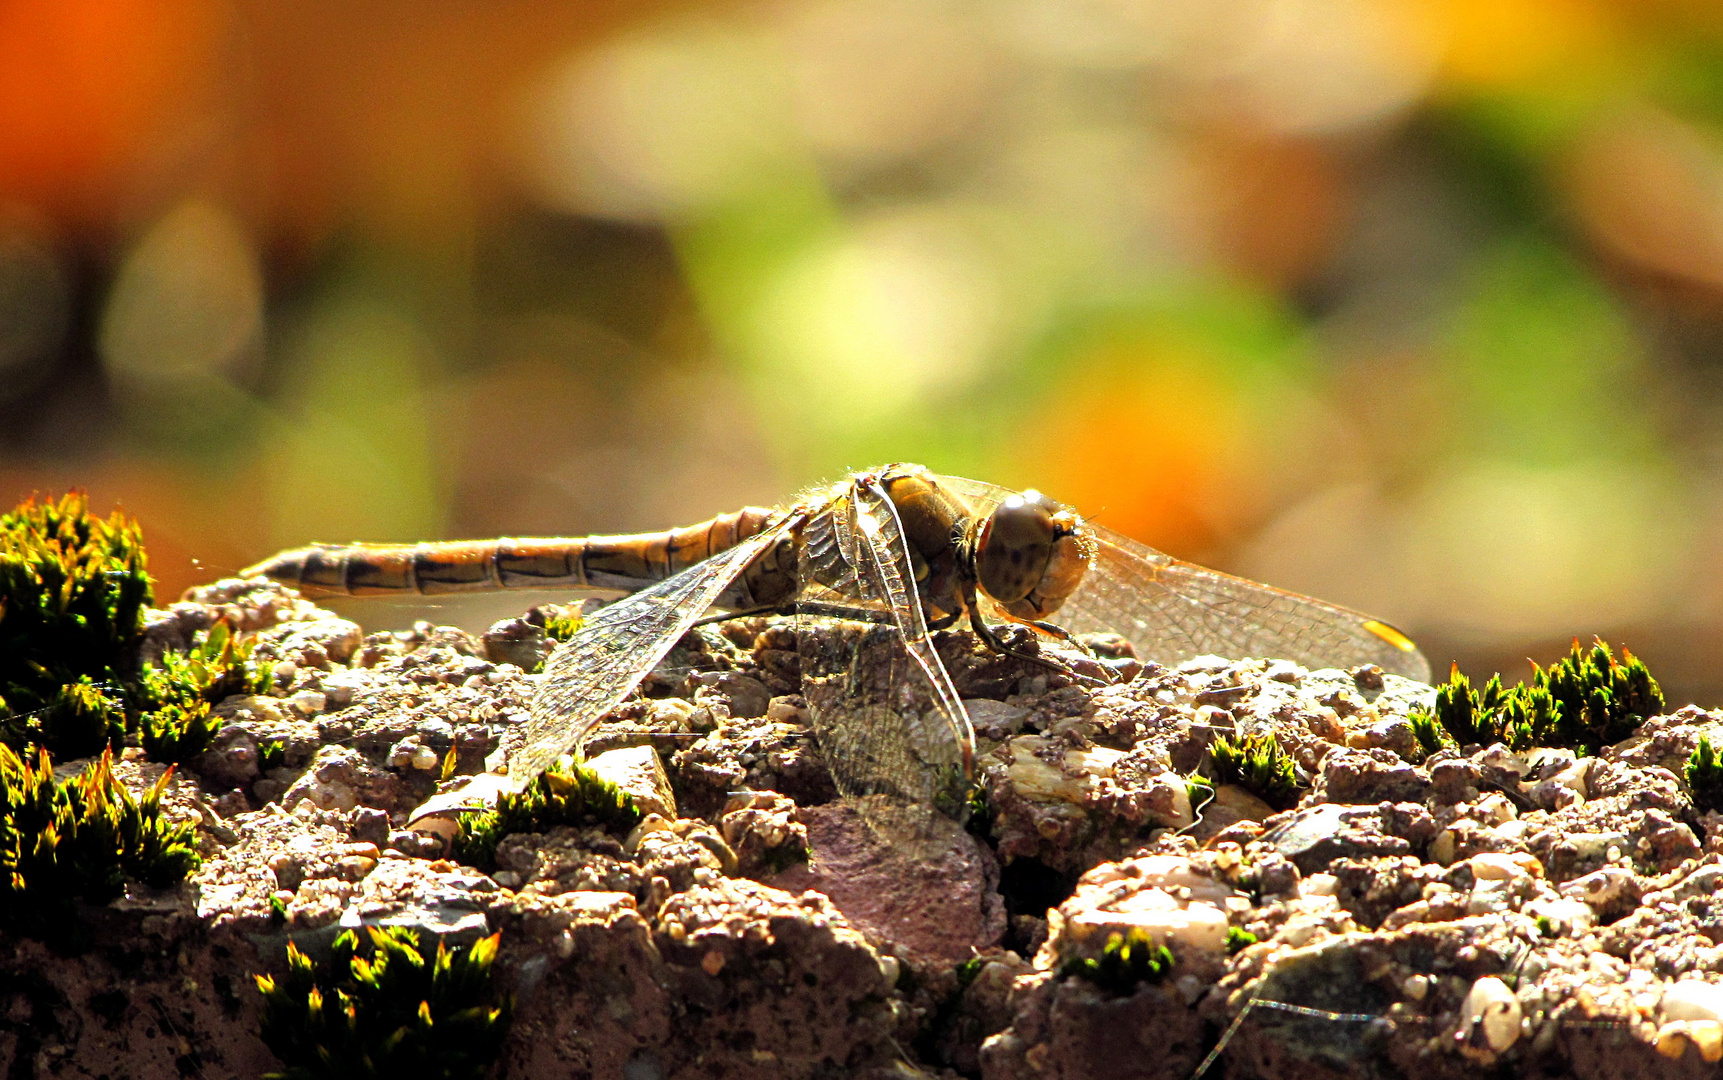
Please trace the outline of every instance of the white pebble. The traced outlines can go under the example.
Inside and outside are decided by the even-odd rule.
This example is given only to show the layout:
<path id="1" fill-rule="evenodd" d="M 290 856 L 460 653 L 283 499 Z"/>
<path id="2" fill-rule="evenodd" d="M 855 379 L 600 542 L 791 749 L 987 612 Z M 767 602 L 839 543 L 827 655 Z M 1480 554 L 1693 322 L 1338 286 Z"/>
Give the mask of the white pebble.
<path id="1" fill-rule="evenodd" d="M 1675 983 L 1664 992 L 1659 1007 L 1663 1021 L 1690 1020 L 1723 1020 L 1723 986 L 1694 979 L 1685 979 Z"/>
<path id="2" fill-rule="evenodd" d="M 1526 870 L 1506 853 L 1488 852 L 1472 856 L 1468 861 L 1475 879 L 1480 880 L 1504 880 L 1528 875 Z"/>
<path id="3" fill-rule="evenodd" d="M 324 712 L 327 707 L 327 697 L 323 692 L 311 690 L 302 690 L 292 695 L 289 701 L 292 707 L 303 715 L 310 716 Z"/>
<path id="4" fill-rule="evenodd" d="M 1473 1027 L 1481 1026 L 1485 1040 L 1493 1052 L 1501 1053 L 1513 1044 L 1519 1036 L 1522 1016 L 1517 998 L 1500 978 L 1487 976 L 1475 982 L 1462 1003 L 1461 1010 L 1464 1022 Z"/>

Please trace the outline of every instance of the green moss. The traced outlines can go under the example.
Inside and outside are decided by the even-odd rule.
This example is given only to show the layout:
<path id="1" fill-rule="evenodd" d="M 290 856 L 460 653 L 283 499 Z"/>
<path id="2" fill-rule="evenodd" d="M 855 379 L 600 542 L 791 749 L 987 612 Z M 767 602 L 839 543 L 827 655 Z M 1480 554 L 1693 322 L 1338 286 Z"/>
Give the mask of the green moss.
<path id="1" fill-rule="evenodd" d="M 1146 931 L 1137 929 L 1123 935 L 1117 932 L 1110 934 L 1099 958 L 1083 958 L 1068 960 L 1060 969 L 1062 975 L 1086 978 L 1111 995 L 1124 996 L 1133 993 L 1141 984 L 1159 982 L 1174 966 L 1174 957 L 1165 946 L 1157 945 Z"/>
<path id="2" fill-rule="evenodd" d="M 101 905 L 121 895 L 127 877 L 163 889 L 183 879 L 200 864 L 192 825 L 172 825 L 160 817 L 159 801 L 171 776 L 171 768 L 137 801 L 113 776 L 110 751 L 71 780 L 56 783 L 48 750 L 38 748 L 33 763 L 0 742 L 0 926 L 22 934 L 51 937 L 72 928 L 73 899 Z"/>
<path id="3" fill-rule="evenodd" d="M 1193 773 L 1185 777 L 1187 794 L 1193 813 L 1198 812 L 1214 798 L 1214 784 L 1210 779 L 1198 773 Z"/>
<path id="4" fill-rule="evenodd" d="M 1224 736 L 1216 736 L 1209 748 L 1214 782 L 1241 786 L 1276 809 L 1288 809 L 1296 804 L 1300 791 L 1292 759 L 1280 746 L 1272 734 L 1264 732 L 1235 739 Z"/>
<path id="5" fill-rule="evenodd" d="M 631 797 L 581 764 L 566 767 L 554 766 L 543 773 L 521 793 L 502 795 L 494 809 L 460 815 L 458 830 L 452 845 L 452 857 L 470 865 L 488 868 L 494 864 L 496 846 L 502 837 L 515 833 L 542 832 L 559 825 L 601 824 L 619 830 L 631 829 L 642 818 Z"/>
<path id="6" fill-rule="evenodd" d="M 574 639 L 584 621 L 577 607 L 566 609 L 564 613 L 549 617 L 544 624 L 544 631 L 547 638 L 557 642 L 564 642 Z"/>
<path id="7" fill-rule="evenodd" d="M 980 783 L 970 783 L 967 789 L 960 813 L 957 817 L 969 833 L 986 842 L 991 841 L 993 816 L 988 794 L 984 785 Z"/>
<path id="8" fill-rule="evenodd" d="M 90 756 L 117 741 L 118 690 L 141 636 L 142 614 L 153 598 L 137 523 L 118 511 L 106 520 L 90 516 L 84 496 L 72 493 L 56 501 L 28 501 L 0 517 L 0 739 L 17 751 L 36 744 L 63 758 Z M 108 701 L 95 702 L 90 687 Z M 86 687 L 67 695 L 68 686 Z"/>
<path id="9" fill-rule="evenodd" d="M 988 961 L 985 957 L 978 955 L 970 958 L 957 965 L 955 972 L 960 991 L 968 988 L 980 974 Z"/>
<path id="10" fill-rule="evenodd" d="M 1429 710 L 1414 710 L 1409 717 L 1413 737 L 1419 752 L 1424 758 L 1446 747 L 1454 746 L 1454 741 Z"/>
<path id="11" fill-rule="evenodd" d="M 1618 663 L 1606 644 L 1597 639 L 1589 650 L 1583 649 L 1576 638 L 1569 656 L 1546 671 L 1534 668 L 1534 683 L 1547 689 L 1559 708 L 1556 745 L 1583 747 L 1592 754 L 1630 736 L 1645 718 L 1659 714 L 1667 707 L 1664 695 L 1644 664 L 1624 648 L 1622 661 Z"/>
<path id="12" fill-rule="evenodd" d="M 1695 807 L 1701 812 L 1723 809 L 1723 767 L 1708 736 L 1702 735 L 1694 752 L 1689 758 L 1684 771 Z"/>
<path id="13" fill-rule="evenodd" d="M 1666 703 L 1662 692 L 1642 662 L 1626 649 L 1620 662 L 1600 639 L 1585 649 L 1575 639 L 1570 654 L 1546 670 L 1534 663 L 1532 681 L 1504 689 L 1499 674 L 1477 691 L 1455 667 L 1447 684 L 1438 687 L 1433 710 L 1413 713 L 1414 733 L 1423 749 L 1432 722 L 1458 745 L 1503 743 L 1516 752 L 1538 746 L 1567 747 L 1588 755 L 1628 737 L 1647 717 L 1661 713 Z"/>
<path id="14" fill-rule="evenodd" d="M 188 705 L 172 704 L 143 715 L 139 722 L 140 745 L 151 760 L 177 765 L 187 762 L 208 748 L 224 721 L 213 716 L 209 702 L 195 701 Z"/>
<path id="15" fill-rule="evenodd" d="M 492 967 L 500 938 L 495 934 L 467 948 L 450 949 L 440 942 L 433 957 L 421 947 L 417 930 L 368 928 L 367 949 L 351 929 L 336 937 L 329 963 L 319 966 L 290 943 L 287 954 L 287 971 L 279 980 L 267 975 L 254 976 L 263 998 L 261 1033 L 265 1043 L 288 1068 L 265 1076 L 283 1080 L 335 1080 L 400 1076 L 423 1080 L 478 1080 L 487 1073 L 507 1034 L 512 1008 L 492 987 Z"/>
<path id="16" fill-rule="evenodd" d="M 284 740 L 264 740 L 259 743 L 259 757 L 258 766 L 261 773 L 266 774 L 272 769 L 284 767 L 286 763 L 286 745 Z"/>
<path id="17" fill-rule="evenodd" d="M 143 748 L 151 759 L 172 764 L 184 763 L 207 749 L 223 722 L 211 715 L 210 706 L 233 694 L 257 694 L 267 692 L 273 681 L 273 665 L 251 659 L 252 644 L 232 633 L 224 621 L 196 634 L 187 652 L 166 652 L 158 663 L 145 666 L 138 680 L 135 695 L 143 712 L 135 724 Z"/>
<path id="18" fill-rule="evenodd" d="M 1228 927 L 1225 946 L 1229 955 L 1233 955 L 1258 942 L 1257 936 L 1252 933 L 1237 927 Z"/>
<path id="19" fill-rule="evenodd" d="M 207 708 L 229 694 L 266 691 L 273 672 L 250 659 L 250 648 L 223 623 L 196 635 L 188 652 L 171 652 L 133 674 L 144 610 L 152 600 L 139 527 L 118 511 L 105 521 L 90 515 L 83 495 L 72 494 L 55 501 L 29 501 L 0 518 L 0 739 L 22 754 L 39 745 L 59 759 L 91 756 L 135 734 L 151 758 L 171 764 L 183 763 L 205 749 L 220 725 Z"/>

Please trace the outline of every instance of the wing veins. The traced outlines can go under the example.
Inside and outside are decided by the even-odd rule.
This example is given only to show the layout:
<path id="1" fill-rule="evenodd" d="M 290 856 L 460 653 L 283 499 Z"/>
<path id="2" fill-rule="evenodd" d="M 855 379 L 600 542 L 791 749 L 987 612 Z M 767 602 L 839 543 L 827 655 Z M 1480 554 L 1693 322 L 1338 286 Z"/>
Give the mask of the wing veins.
<path id="1" fill-rule="evenodd" d="M 903 572 L 913 565 L 908 541 L 895 506 L 878 482 L 856 485 L 858 509 L 872 514 L 881 527 L 875 531 L 858 529 L 908 654 L 916 661 L 934 692 L 935 701 L 959 745 L 966 776 L 972 768 L 975 736 L 966 711 L 945 667 L 932 644 L 919 597 Z"/>
<path id="2" fill-rule="evenodd" d="M 574 637 L 558 646 L 544 664 L 544 680 L 535 696 L 521 746 L 510 758 L 509 775 L 514 788 L 521 789 L 563 753 L 582 744 L 596 723 L 632 692 L 754 559 L 793 526 L 797 518 L 793 515 L 743 542 L 645 590 L 598 610 L 584 622 Z"/>

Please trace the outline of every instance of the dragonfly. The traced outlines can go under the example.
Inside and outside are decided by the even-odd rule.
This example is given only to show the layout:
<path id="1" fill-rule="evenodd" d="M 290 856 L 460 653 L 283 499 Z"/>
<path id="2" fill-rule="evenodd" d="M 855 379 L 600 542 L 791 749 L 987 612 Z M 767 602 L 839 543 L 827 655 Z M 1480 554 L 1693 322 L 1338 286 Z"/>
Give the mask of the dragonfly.
<path id="1" fill-rule="evenodd" d="M 1041 640 L 1072 645 L 1097 632 L 1124 639 L 1139 660 L 1172 664 L 1204 654 L 1287 659 L 1311 667 L 1375 665 L 1384 671 L 1428 682 L 1429 664 L 1410 639 L 1391 625 L 1353 610 L 1179 560 L 1093 522 L 1035 490 L 1018 491 L 900 463 L 859 471 L 774 508 L 748 507 L 685 528 L 629 535 L 311 546 L 285 551 L 244 571 L 317 592 L 347 594 L 430 594 L 511 588 L 556 589 L 626 594 L 591 614 L 550 654 L 521 739 L 509 756 L 508 783 L 519 790 L 565 753 L 576 752 L 603 718 L 631 695 L 685 634 L 703 621 L 762 613 L 795 615 L 804 693 L 815 737 L 842 795 L 938 803 L 975 774 L 976 734 L 932 633 L 965 624 L 986 649 L 1063 670 L 1076 681 L 1103 681 L 1039 650 Z"/>

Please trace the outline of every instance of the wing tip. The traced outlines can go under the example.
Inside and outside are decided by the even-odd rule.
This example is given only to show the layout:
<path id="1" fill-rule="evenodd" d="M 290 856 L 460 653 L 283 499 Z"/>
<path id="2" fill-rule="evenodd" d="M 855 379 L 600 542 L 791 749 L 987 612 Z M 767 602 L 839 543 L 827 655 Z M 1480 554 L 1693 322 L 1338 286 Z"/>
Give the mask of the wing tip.
<path id="1" fill-rule="evenodd" d="M 1366 619 L 1363 625 L 1366 630 L 1404 655 L 1406 666 L 1401 669 L 1402 673 L 1423 682 L 1428 682 L 1430 671 L 1428 662 L 1416 645 L 1407 635 L 1391 625 L 1374 619 Z"/>
<path id="2" fill-rule="evenodd" d="M 1369 619 L 1364 624 L 1366 629 L 1379 638 L 1402 652 L 1411 653 L 1418 653 L 1418 648 L 1412 640 L 1396 628 L 1379 620 Z"/>

